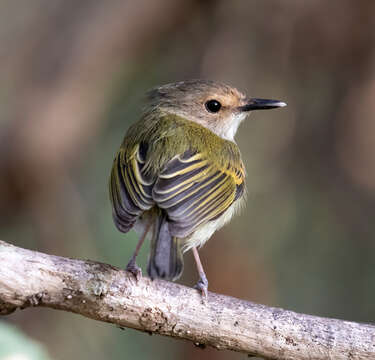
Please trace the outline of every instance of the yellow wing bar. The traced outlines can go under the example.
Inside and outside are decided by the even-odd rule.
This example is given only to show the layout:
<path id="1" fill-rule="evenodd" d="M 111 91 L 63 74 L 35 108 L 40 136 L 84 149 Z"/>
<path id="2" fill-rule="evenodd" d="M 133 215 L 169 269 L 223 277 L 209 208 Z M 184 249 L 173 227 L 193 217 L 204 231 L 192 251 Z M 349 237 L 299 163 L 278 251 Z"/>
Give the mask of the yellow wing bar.
<path id="1" fill-rule="evenodd" d="M 168 162 L 156 181 L 152 192 L 153 198 L 159 207 L 163 209 L 167 212 L 170 223 L 169 229 L 172 235 L 179 237 L 185 237 L 190 234 L 200 225 L 216 218 L 228 209 L 231 204 L 236 200 L 243 190 L 243 177 L 236 176 L 236 172 L 230 168 L 220 169 L 216 164 L 212 163 L 202 154 L 198 154 L 188 151 L 183 154 L 178 156 Z M 242 167 L 237 173 L 242 174 Z"/>
<path id="2" fill-rule="evenodd" d="M 234 201 L 242 195 L 244 186 L 244 175 L 242 162 L 237 169 L 235 164 L 229 164 L 223 169 L 202 154 L 191 151 L 187 151 L 170 160 L 159 173 L 151 178 L 145 170 L 147 166 L 146 156 L 147 146 L 141 143 L 128 155 L 121 149 L 114 161 L 111 175 L 110 192 L 115 222 L 120 231 L 127 232 L 132 227 L 139 216 L 144 212 L 156 206 L 166 211 L 168 217 L 169 229 L 172 235 L 178 237 L 185 237 L 192 233 L 199 225 L 215 219 L 227 210 Z"/>
<path id="3" fill-rule="evenodd" d="M 129 157 L 122 148 L 115 158 L 112 169 L 110 183 L 110 195 L 112 204 L 114 221 L 118 229 L 123 232 L 129 231 L 133 226 L 139 216 L 144 212 L 152 208 L 155 204 L 152 198 L 152 189 L 154 180 L 147 177 L 142 170 L 145 162 L 142 156 L 142 145 L 138 145 Z"/>

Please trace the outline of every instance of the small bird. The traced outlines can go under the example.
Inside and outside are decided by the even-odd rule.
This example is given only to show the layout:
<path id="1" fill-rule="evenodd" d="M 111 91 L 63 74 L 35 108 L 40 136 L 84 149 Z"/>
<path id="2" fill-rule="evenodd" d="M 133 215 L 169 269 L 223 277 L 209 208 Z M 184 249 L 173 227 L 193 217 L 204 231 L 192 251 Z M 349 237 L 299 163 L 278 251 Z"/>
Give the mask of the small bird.
<path id="1" fill-rule="evenodd" d="M 196 262 L 199 278 L 196 288 L 207 298 L 208 281 L 199 257 L 197 248 L 202 246 L 211 236 L 217 230 L 227 223 L 241 206 L 245 197 L 245 170 L 238 147 L 234 139 L 238 127 L 251 111 L 276 108 L 286 106 L 284 102 L 247 97 L 236 89 L 227 85 L 207 80 L 190 80 L 165 85 L 152 89 L 148 94 L 148 103 L 140 120 L 130 127 L 114 160 L 110 178 L 110 197 L 112 205 L 114 223 L 121 232 L 125 233 L 134 228 L 140 235 L 135 251 L 126 267 L 138 280 L 142 273 L 136 262 L 137 255 L 146 237 L 150 234 L 151 244 L 147 270 L 149 277 L 175 280 L 179 278 L 183 270 L 183 253 L 191 249 Z"/>

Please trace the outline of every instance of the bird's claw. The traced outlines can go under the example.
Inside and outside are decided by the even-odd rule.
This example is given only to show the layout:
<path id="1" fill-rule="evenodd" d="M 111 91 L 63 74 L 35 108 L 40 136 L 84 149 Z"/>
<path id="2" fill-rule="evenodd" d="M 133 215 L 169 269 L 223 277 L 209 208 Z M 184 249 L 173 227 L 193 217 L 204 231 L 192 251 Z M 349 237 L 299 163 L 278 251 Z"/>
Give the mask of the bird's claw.
<path id="1" fill-rule="evenodd" d="M 132 258 L 129 262 L 126 267 L 126 271 L 127 271 L 134 275 L 135 278 L 137 282 L 142 278 L 142 271 L 140 267 L 136 264 L 135 259 Z"/>
<path id="2" fill-rule="evenodd" d="M 196 285 L 195 284 L 194 288 L 200 291 L 204 299 L 207 300 L 208 294 L 208 281 L 206 276 L 204 273 L 200 275 L 200 278 Z"/>

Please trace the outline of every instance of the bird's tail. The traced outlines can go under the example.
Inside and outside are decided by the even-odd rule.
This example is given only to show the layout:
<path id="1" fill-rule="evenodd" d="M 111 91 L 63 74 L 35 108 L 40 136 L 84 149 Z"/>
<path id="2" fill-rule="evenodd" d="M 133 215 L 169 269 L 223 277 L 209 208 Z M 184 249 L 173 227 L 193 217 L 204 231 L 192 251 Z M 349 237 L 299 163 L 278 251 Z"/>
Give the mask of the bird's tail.
<path id="1" fill-rule="evenodd" d="M 180 277 L 183 270 L 183 254 L 181 248 L 180 240 L 178 238 L 171 236 L 167 220 L 167 216 L 163 211 L 157 218 L 151 242 L 151 247 L 147 270 L 148 274 L 152 279 L 157 278 L 162 278 L 168 280 L 175 280 Z"/>

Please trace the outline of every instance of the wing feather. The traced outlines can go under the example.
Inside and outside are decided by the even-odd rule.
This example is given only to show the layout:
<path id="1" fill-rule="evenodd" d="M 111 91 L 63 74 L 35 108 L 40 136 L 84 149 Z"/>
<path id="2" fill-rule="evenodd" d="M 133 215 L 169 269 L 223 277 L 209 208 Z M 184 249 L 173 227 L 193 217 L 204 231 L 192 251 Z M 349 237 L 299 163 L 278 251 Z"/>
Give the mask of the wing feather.
<path id="1" fill-rule="evenodd" d="M 113 217 L 116 225 L 120 231 L 125 232 L 129 231 L 133 226 L 140 215 L 153 207 L 155 203 L 152 197 L 152 189 L 154 181 L 143 172 L 145 161 L 144 149 L 139 144 L 131 155 L 127 159 L 125 151 L 121 149 L 114 161 L 111 174 L 110 185 L 110 190 L 113 212 Z"/>
<path id="2" fill-rule="evenodd" d="M 110 184 L 110 191 L 113 208 L 113 215 L 116 224 L 120 231 L 126 232 L 131 229 L 139 216 L 156 205 L 167 212 L 170 233 L 175 237 L 185 237 L 191 234 L 200 225 L 217 218 L 222 214 L 244 193 L 244 172 L 242 162 L 232 164 L 229 160 L 227 165 L 223 167 L 218 165 L 203 154 L 189 150 L 172 158 L 156 175 L 151 176 L 148 171 L 147 155 L 148 147 L 146 143 L 141 143 L 129 154 L 122 148 L 113 162 Z"/>
<path id="3" fill-rule="evenodd" d="M 173 235 L 179 237 L 185 237 L 192 233 L 199 225 L 212 220 L 216 218 L 226 211 L 234 201 L 242 195 L 244 178 L 243 173 L 242 163 L 239 164 L 240 169 L 233 168 L 229 166 L 223 169 L 207 159 L 203 154 L 189 151 L 181 155 L 177 156 L 170 161 L 160 173 L 155 183 L 153 190 L 153 198 L 158 206 L 167 212 L 170 222 L 170 230 Z"/>

